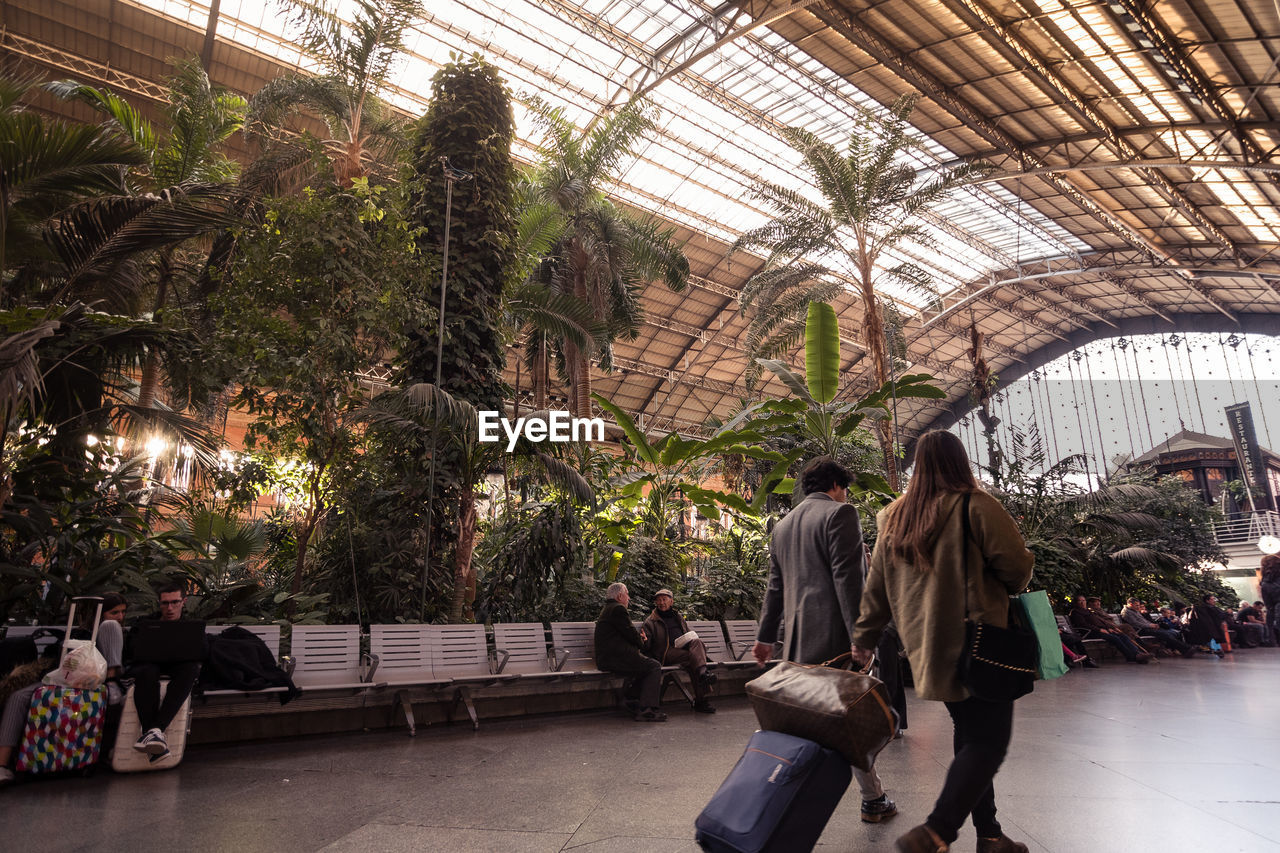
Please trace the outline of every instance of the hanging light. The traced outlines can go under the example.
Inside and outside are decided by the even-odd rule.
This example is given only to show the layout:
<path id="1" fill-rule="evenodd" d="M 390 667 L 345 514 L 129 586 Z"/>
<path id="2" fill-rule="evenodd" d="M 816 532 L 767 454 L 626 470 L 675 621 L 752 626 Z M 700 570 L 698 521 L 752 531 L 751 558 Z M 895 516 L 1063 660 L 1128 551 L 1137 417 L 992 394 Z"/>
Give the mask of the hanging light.
<path id="1" fill-rule="evenodd" d="M 1265 554 L 1275 554 L 1280 553 L 1280 538 L 1272 535 L 1264 535 L 1258 540 L 1257 545 L 1260 550 Z"/>

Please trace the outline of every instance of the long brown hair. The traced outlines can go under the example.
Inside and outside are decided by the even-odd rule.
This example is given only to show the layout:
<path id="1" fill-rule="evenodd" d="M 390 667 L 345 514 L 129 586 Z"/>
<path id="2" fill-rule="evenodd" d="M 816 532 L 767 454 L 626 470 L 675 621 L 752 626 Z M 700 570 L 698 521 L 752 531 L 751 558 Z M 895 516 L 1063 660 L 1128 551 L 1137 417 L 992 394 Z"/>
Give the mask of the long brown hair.
<path id="1" fill-rule="evenodd" d="M 936 526 L 940 498 L 948 494 L 977 491 L 979 487 L 973 475 L 967 454 L 959 438 L 953 434 L 942 430 L 935 430 L 924 434 L 917 442 L 914 473 L 902 498 L 893 504 L 886 515 L 884 535 L 894 556 L 924 571 L 931 570 L 932 564 L 926 542 Z"/>

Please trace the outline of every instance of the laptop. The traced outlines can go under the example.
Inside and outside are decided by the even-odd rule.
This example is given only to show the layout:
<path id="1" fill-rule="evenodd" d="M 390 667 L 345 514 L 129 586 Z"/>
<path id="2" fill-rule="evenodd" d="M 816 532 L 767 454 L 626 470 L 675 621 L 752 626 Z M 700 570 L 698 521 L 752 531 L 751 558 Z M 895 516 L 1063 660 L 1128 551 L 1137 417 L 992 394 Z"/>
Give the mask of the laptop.
<path id="1" fill-rule="evenodd" d="M 206 635 L 205 622 L 197 620 L 178 620 L 174 621 L 146 621 L 136 624 L 131 631 L 132 661 L 154 664 L 202 661 L 206 656 Z"/>

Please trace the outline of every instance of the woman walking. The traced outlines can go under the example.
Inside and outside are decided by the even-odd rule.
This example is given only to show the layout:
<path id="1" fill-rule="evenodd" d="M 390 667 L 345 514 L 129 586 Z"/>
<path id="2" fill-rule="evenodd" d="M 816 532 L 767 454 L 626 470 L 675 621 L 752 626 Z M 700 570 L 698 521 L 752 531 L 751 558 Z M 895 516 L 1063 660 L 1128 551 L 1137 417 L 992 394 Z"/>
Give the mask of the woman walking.
<path id="1" fill-rule="evenodd" d="M 917 443 L 915 471 L 904 494 L 879 514 L 877 540 L 853 638 L 855 658 L 864 665 L 871 657 L 885 624 L 894 619 L 909 659 L 918 697 L 944 702 L 954 724 L 954 756 L 941 792 L 928 819 L 898 839 L 895 846 L 904 853 L 943 853 L 955 841 L 965 820 L 972 814 L 979 853 L 1024 853 L 1029 848 L 1004 836 L 997 818 L 992 782 L 1006 754 L 1012 731 L 1013 702 L 989 702 L 970 695 L 959 679 L 958 663 L 965 640 L 965 619 L 1006 627 L 1010 595 L 1026 588 L 1034 561 L 1011 515 L 976 483 L 962 442 L 951 433 L 935 430 L 922 436 Z"/>

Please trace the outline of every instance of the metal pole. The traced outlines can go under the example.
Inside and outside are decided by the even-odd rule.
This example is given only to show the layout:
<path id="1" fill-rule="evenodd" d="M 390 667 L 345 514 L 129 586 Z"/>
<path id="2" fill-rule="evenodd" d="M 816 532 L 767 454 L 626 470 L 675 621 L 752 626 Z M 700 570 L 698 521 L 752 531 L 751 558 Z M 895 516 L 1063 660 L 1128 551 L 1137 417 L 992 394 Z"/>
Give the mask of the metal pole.
<path id="1" fill-rule="evenodd" d="M 437 347 L 434 380 L 434 386 L 439 390 L 442 377 L 442 357 L 445 322 L 446 293 L 448 276 L 452 199 L 454 182 L 469 180 L 472 175 L 451 167 L 447 157 L 441 156 L 440 161 L 446 186 L 446 202 L 441 281 L 437 334 Z M 427 504 L 427 515 L 424 562 L 420 591 L 419 620 L 425 621 L 425 602 L 432 547 L 434 512 L 434 494 L 438 431 L 438 409 L 433 406 L 431 447 Z"/>

